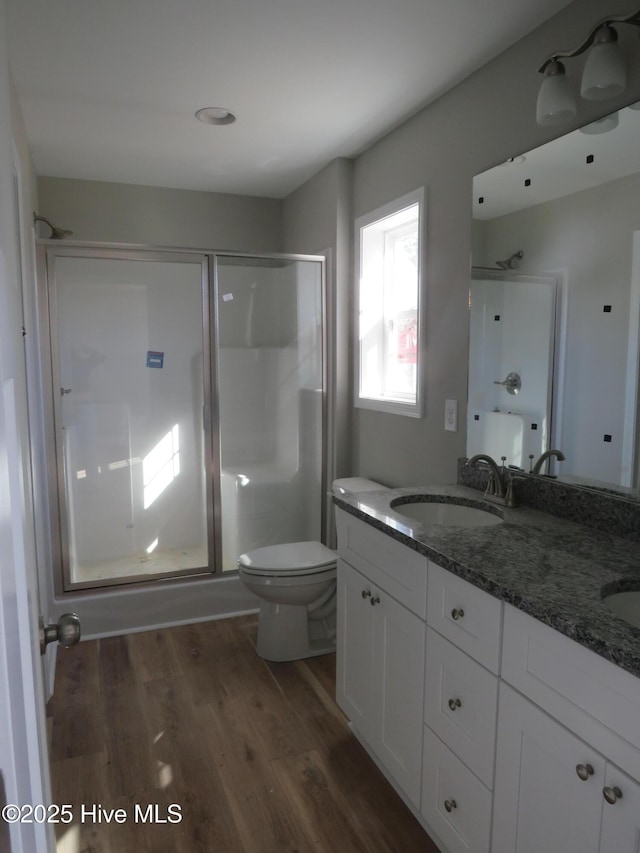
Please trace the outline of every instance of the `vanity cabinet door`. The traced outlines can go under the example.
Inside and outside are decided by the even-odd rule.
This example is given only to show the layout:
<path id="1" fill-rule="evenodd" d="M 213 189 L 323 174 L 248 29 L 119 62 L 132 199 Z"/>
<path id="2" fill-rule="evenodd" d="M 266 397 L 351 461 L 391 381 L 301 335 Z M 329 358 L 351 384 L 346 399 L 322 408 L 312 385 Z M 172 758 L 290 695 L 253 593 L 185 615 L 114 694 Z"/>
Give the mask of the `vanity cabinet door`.
<path id="1" fill-rule="evenodd" d="M 605 785 L 602 791 L 602 828 L 600 853 L 637 853 L 640 849 L 640 785 L 614 766 L 610 764 L 607 768 Z"/>
<path id="2" fill-rule="evenodd" d="M 351 722 L 355 732 L 361 736 L 384 768 L 412 802 L 418 807 L 420 801 L 425 647 L 425 623 L 343 560 L 338 561 L 338 588 L 336 700 Z"/>
<path id="3" fill-rule="evenodd" d="M 501 685 L 494 804 L 492 853 L 598 853 L 602 810 L 602 790 L 605 778 L 605 763 L 602 757 L 558 723 L 509 687 Z M 601 853 L 617 853 L 620 848 L 605 846 Z"/>
<path id="4" fill-rule="evenodd" d="M 342 560 L 338 560 L 337 585 L 337 649 L 336 672 L 336 701 L 353 724 L 368 740 L 372 737 L 372 710 L 374 702 L 373 663 L 375 608 L 370 605 L 374 588 L 366 578 Z"/>
<path id="5" fill-rule="evenodd" d="M 374 666 L 373 677 L 376 691 L 377 727 L 373 744 L 381 760 L 409 798 L 418 808 L 420 803 L 422 763 L 423 706 L 426 624 L 385 593 L 381 592 L 376 595 L 374 610 L 376 616 Z"/>

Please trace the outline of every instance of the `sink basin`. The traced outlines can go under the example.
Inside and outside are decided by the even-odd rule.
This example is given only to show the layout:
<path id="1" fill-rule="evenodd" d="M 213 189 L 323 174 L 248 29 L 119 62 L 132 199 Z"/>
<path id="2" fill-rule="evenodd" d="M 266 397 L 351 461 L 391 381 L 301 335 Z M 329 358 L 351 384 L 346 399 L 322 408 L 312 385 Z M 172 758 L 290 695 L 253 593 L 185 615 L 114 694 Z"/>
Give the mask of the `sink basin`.
<path id="1" fill-rule="evenodd" d="M 422 502 L 402 503 L 392 502 L 391 506 L 395 512 L 426 526 L 432 525 L 469 528 L 496 525 L 502 523 L 502 518 L 495 514 L 482 508 L 441 501 L 426 501 Z"/>
<path id="2" fill-rule="evenodd" d="M 614 614 L 634 627 L 640 628 L 640 590 L 633 590 L 615 593 L 605 597 L 604 601 Z"/>

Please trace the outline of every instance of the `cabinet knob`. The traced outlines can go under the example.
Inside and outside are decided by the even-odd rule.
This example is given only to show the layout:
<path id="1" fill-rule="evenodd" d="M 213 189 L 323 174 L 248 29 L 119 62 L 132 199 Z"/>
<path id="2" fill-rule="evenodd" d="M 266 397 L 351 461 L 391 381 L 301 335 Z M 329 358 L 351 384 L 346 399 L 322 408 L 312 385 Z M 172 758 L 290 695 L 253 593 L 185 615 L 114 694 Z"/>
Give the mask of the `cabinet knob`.
<path id="1" fill-rule="evenodd" d="M 594 775 L 594 769 L 592 765 L 588 764 L 578 764 L 576 767 L 576 772 L 579 778 L 583 781 L 587 781 L 589 777 Z"/>
<path id="2" fill-rule="evenodd" d="M 620 788 L 616 786 L 612 787 L 607 786 L 603 790 L 603 795 L 606 801 L 610 804 L 615 804 L 618 800 L 622 798 L 622 792 Z"/>
<path id="3" fill-rule="evenodd" d="M 380 603 L 380 598 L 377 596 L 372 596 L 370 602 L 372 606 L 376 606 L 375 605 Z"/>
<path id="4" fill-rule="evenodd" d="M 457 804 L 455 800 L 445 800 L 444 804 L 446 811 L 450 813 L 451 812 L 455 809 L 457 808 Z"/>
<path id="5" fill-rule="evenodd" d="M 461 707 L 461 700 L 458 698 L 453 699 L 453 698 L 448 700 L 448 704 L 451 711 L 455 711 L 456 709 Z"/>
<path id="6" fill-rule="evenodd" d="M 464 610 L 461 608 L 455 608 L 451 611 L 451 615 L 453 619 L 453 620 L 457 621 L 463 618 L 465 614 L 464 615 Z"/>
<path id="7" fill-rule="evenodd" d="M 367 600 L 366 599 L 371 597 L 371 591 L 367 590 L 362 590 L 362 592 L 361 594 L 363 599 Z"/>

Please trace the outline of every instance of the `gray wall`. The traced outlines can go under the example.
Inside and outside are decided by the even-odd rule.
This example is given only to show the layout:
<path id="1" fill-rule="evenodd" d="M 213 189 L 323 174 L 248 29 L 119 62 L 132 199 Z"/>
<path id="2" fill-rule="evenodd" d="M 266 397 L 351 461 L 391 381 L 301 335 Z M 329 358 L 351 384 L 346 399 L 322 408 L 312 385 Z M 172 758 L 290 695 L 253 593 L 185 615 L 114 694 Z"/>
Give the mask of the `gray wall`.
<path id="1" fill-rule="evenodd" d="M 334 161 L 285 200 L 283 211 L 284 250 L 289 252 L 326 253 L 328 336 L 330 342 L 328 372 L 329 419 L 333 427 L 328 436 L 328 478 L 347 476 L 353 470 L 350 456 L 351 414 L 351 302 L 352 240 L 352 160 L 341 158 Z M 334 513 L 328 511 L 327 517 L 331 522 Z M 329 542 L 332 534 L 329 530 Z"/>
<path id="2" fill-rule="evenodd" d="M 39 212 L 57 225 L 73 230 L 75 239 L 88 241 L 137 243 L 151 245 L 253 252 L 279 252 L 282 245 L 282 202 L 276 199 L 82 180 L 47 177 L 40 177 L 38 182 Z M 41 236 L 48 236 L 46 227 L 42 226 Z"/>
<path id="3" fill-rule="evenodd" d="M 582 103 L 575 123 L 559 129 L 537 127 L 535 120 L 535 104 L 541 77 L 536 70 L 553 50 L 572 49 L 603 15 L 630 12 L 634 3 L 578 0 L 554 18 L 378 142 L 354 161 L 352 218 L 358 217 L 422 185 L 427 189 L 427 221 L 425 322 L 426 360 L 426 417 L 415 419 L 359 409 L 353 411 L 352 472 L 393 485 L 405 485 L 455 481 L 456 458 L 465 454 L 465 431 L 468 347 L 468 290 L 471 249 L 471 200 L 473 175 L 604 114 L 625 103 L 640 98 L 640 71 L 637 60 L 625 96 L 605 102 Z M 458 433 L 444 432 L 444 402 L 448 397 L 460 401 Z M 577 84 L 583 59 L 567 62 L 569 77 Z M 312 205 L 315 197 L 310 191 L 305 202 Z M 627 26 L 630 36 L 637 42 L 637 33 Z"/>

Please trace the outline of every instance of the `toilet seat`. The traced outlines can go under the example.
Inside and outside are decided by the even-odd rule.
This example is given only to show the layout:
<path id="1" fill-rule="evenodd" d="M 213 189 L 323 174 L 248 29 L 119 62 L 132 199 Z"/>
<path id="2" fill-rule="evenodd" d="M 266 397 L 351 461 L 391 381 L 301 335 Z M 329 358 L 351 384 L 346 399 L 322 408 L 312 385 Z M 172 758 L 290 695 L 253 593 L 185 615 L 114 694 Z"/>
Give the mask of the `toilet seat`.
<path id="1" fill-rule="evenodd" d="M 238 565 L 241 573 L 257 577 L 299 577 L 319 574 L 336 567 L 337 554 L 319 542 L 307 541 L 262 547 L 241 555 L 238 560 Z"/>

